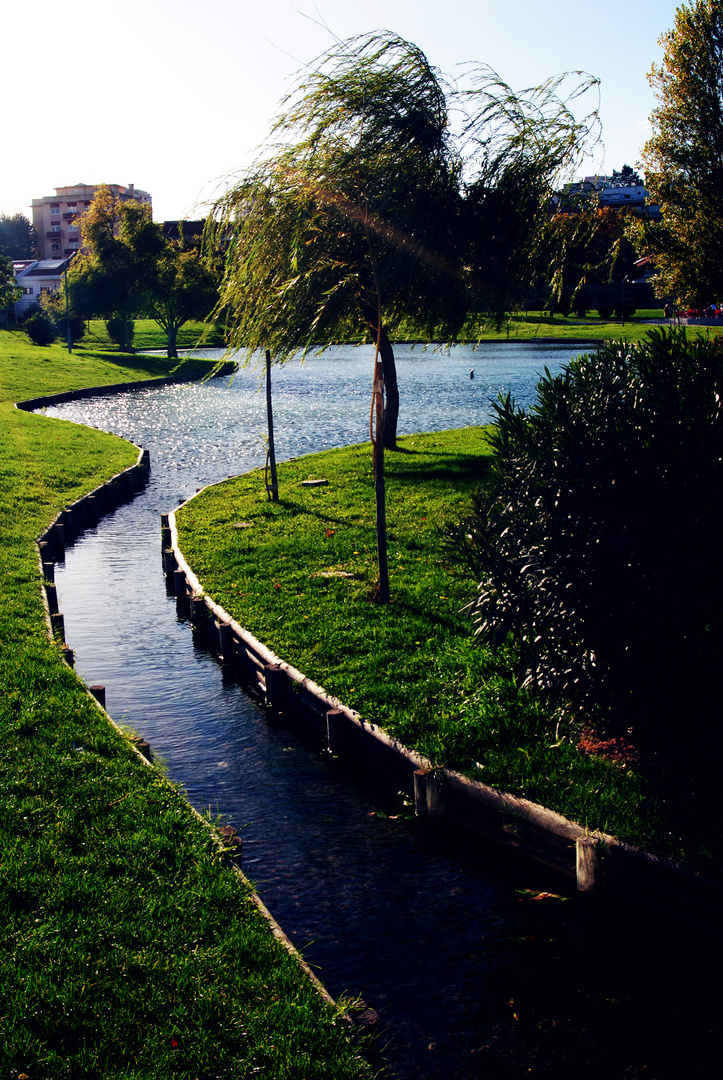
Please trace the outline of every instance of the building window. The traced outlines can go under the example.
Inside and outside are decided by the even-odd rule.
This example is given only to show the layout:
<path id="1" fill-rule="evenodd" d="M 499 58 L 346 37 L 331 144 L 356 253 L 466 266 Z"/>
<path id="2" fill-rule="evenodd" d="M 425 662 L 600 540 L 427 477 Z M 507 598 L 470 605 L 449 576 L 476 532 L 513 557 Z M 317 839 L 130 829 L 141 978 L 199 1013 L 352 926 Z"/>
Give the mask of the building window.
<path id="1" fill-rule="evenodd" d="M 68 243 L 71 248 L 76 248 L 77 250 L 78 244 L 79 242 L 77 238 L 69 237 L 68 242 Z"/>
<path id="2" fill-rule="evenodd" d="M 56 233 L 60 233 L 61 231 L 61 226 L 58 224 L 52 224 L 51 227 L 51 232 Z"/>
<path id="3" fill-rule="evenodd" d="M 68 227 L 70 233 L 71 232 L 77 232 L 79 227 L 77 223 L 75 223 L 71 222 Z"/>
<path id="4" fill-rule="evenodd" d="M 33 287 L 27 287 L 23 289 L 23 293 L 26 295 L 34 295 L 34 292 Z"/>
<path id="5" fill-rule="evenodd" d="M 50 208 L 51 217 L 52 216 L 58 216 L 60 213 L 60 208 L 55 206 L 54 206 Z"/>
<path id="6" fill-rule="evenodd" d="M 68 213 L 77 213 L 77 204 L 75 203 L 68 203 L 66 209 Z"/>

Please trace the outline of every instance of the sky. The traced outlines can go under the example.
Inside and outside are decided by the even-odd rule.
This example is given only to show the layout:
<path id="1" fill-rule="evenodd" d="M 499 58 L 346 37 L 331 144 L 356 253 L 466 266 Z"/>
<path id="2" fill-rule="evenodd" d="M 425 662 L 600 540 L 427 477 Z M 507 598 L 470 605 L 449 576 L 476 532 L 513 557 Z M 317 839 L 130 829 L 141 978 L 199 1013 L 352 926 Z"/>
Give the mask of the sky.
<path id="1" fill-rule="evenodd" d="M 660 35 L 672 28 L 678 0 L 610 0 L 603 6 L 570 0 L 364 0 L 202 0 L 149 0 L 125 7 L 112 0 L 34 0 L 33 5 L 11 4 L 0 22 L 0 56 L 5 90 L 3 139 L 0 154 L 0 213 L 31 215 L 31 199 L 53 194 L 56 187 L 78 184 L 131 183 L 152 195 L 155 220 L 199 217 L 232 178 L 253 161 L 295 76 L 337 40 L 386 28 L 423 48 L 431 64 L 454 77 L 469 62 L 490 64 L 516 92 L 564 71 L 583 70 L 599 78 L 603 145 L 578 171 L 580 176 L 636 164 L 650 130 L 648 118 L 656 102 L 645 78 L 652 63 L 661 61 Z"/>

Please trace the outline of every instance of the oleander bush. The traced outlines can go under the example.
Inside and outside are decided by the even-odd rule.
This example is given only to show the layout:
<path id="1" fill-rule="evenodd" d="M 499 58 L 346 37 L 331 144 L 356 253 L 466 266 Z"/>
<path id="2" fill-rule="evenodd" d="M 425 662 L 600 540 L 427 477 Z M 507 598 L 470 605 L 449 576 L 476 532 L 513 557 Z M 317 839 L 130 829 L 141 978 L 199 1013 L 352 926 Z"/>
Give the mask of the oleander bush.
<path id="1" fill-rule="evenodd" d="M 475 498 L 474 511 L 452 535 L 456 550 L 475 570 L 480 583 L 473 607 L 478 631 L 487 641 L 515 641 L 528 680 L 564 711 L 591 716 L 612 735 L 630 737 L 654 759 L 684 761 L 699 776 L 720 750 L 718 662 L 723 644 L 723 580 L 719 571 L 723 497 L 723 339 L 689 339 L 683 330 L 654 330 L 639 344 L 611 343 L 574 361 L 555 377 L 547 373 L 539 384 L 536 404 L 525 412 L 508 396 L 498 403 L 491 478 Z"/>

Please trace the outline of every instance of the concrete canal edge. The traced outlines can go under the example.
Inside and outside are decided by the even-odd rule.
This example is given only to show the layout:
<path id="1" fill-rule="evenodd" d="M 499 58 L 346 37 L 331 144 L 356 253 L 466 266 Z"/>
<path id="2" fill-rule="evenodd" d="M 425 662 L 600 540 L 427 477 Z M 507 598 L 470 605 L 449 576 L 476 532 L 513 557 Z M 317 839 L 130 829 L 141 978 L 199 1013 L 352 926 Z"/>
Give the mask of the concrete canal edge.
<path id="1" fill-rule="evenodd" d="M 180 550 L 175 513 L 208 489 L 204 488 L 161 519 L 163 562 L 168 591 L 185 611 L 202 644 L 216 654 L 237 680 L 274 710 L 293 714 L 325 740 L 329 751 L 360 769 L 372 771 L 376 779 L 413 799 L 418 818 L 443 819 L 514 849 L 574 879 L 578 896 L 605 894 L 719 927 L 723 887 L 709 878 L 599 831 L 591 831 L 543 806 L 480 783 L 449 769 L 433 769 L 430 763 L 353 710 L 275 654 L 210 598 Z"/>
<path id="2" fill-rule="evenodd" d="M 131 499 L 146 485 L 150 471 L 150 456 L 147 450 L 135 447 L 138 452 L 136 463 L 112 477 L 81 498 L 65 507 L 36 541 L 46 623 L 49 639 L 57 644 L 70 668 L 74 666 L 73 650 L 66 643 L 63 616 L 59 609 L 54 578 L 56 563 L 64 561 L 65 546 L 85 529 L 94 525 L 104 516 Z M 185 800 L 193 816 L 209 833 L 212 841 L 222 853 L 226 864 L 235 875 L 277 941 L 296 961 L 305 977 L 309 979 L 323 1000 L 338 1012 L 339 1006 L 275 919 L 240 868 L 241 846 L 234 829 L 218 829 Z M 111 727 L 125 739 L 142 765 L 153 769 L 161 780 L 167 782 L 163 773 L 154 766 L 149 744 L 141 738 L 133 737 L 113 720 L 105 708 L 105 688 L 101 686 L 88 687 L 82 684 L 89 697 Z M 27 411 L 83 396 L 98 396 L 101 392 L 147 386 L 147 381 L 136 384 L 124 383 L 114 388 L 102 387 L 16 403 L 16 407 Z M 349 1012 L 343 1011 L 338 1014 L 351 1025 L 358 1026 Z M 167 384 L 180 380 L 155 380 L 152 385 Z M 169 783 L 169 788 L 178 795 L 178 789 Z"/>
<path id="3" fill-rule="evenodd" d="M 172 375 L 153 379 L 141 380 L 91 387 L 87 387 L 34 398 L 15 403 L 16 408 L 29 412 L 48 407 L 82 399 L 117 394 L 130 390 L 154 388 L 199 381 L 199 375 Z"/>

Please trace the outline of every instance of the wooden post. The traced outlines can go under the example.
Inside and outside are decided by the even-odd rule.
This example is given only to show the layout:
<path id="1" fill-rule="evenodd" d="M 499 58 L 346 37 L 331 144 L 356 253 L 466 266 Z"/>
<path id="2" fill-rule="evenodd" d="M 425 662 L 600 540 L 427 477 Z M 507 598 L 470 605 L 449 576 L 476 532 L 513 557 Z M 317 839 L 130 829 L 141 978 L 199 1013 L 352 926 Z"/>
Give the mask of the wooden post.
<path id="1" fill-rule="evenodd" d="M 590 895 L 596 892 L 600 886 L 601 869 L 600 860 L 600 843 L 599 839 L 584 834 L 576 838 L 576 869 L 577 891 L 579 895 Z"/>
<path id="2" fill-rule="evenodd" d="M 414 791 L 415 813 L 417 817 L 437 820 L 443 817 L 445 812 L 444 792 L 442 780 L 439 774 L 433 771 L 419 769 L 414 772 Z"/>
<path id="3" fill-rule="evenodd" d="M 338 757 L 343 751 L 347 717 L 343 710 L 335 708 L 327 711 L 326 715 L 327 733 L 327 747 L 329 752 Z"/>
<path id="4" fill-rule="evenodd" d="M 205 620 L 207 611 L 205 603 L 201 596 L 193 596 L 191 599 L 191 611 L 190 620 L 193 627 L 200 628 Z"/>
<path id="5" fill-rule="evenodd" d="M 181 600 L 186 598 L 186 580 L 184 571 L 180 569 L 175 569 L 173 575 L 175 596 Z"/>
<path id="6" fill-rule="evenodd" d="M 61 642 L 65 642 L 64 620 L 63 615 L 57 612 L 50 615 L 52 632 L 54 640 Z"/>
<path id="7" fill-rule="evenodd" d="M 51 561 L 44 561 L 42 564 L 43 568 L 43 572 L 45 580 L 49 582 L 54 582 L 54 566 L 55 564 Z"/>
<path id="8" fill-rule="evenodd" d="M 242 861 L 243 841 L 236 829 L 229 825 L 218 827 L 218 832 L 222 838 L 225 854 L 236 866 L 240 868 Z"/>
<path id="9" fill-rule="evenodd" d="M 102 707 L 105 708 L 106 701 L 105 686 L 100 684 L 99 684 L 89 686 L 89 691 Z"/>
<path id="10" fill-rule="evenodd" d="M 266 363 L 266 392 L 268 439 L 268 458 L 271 475 L 270 495 L 271 501 L 279 502 L 275 455 L 274 434 L 271 388 L 271 353 L 267 349 L 265 353 Z"/>
<path id="11" fill-rule="evenodd" d="M 131 739 L 133 744 L 146 760 L 150 762 L 152 761 L 152 754 L 149 742 L 140 736 L 136 736 Z"/>
<path id="12" fill-rule="evenodd" d="M 47 581 L 45 585 L 45 590 L 49 613 L 52 615 L 57 613 L 58 611 L 57 589 L 55 584 Z"/>
<path id="13" fill-rule="evenodd" d="M 166 526 L 161 528 L 161 532 L 162 552 L 171 547 L 171 540 L 172 540 L 170 527 Z"/>
<path id="14" fill-rule="evenodd" d="M 57 523 L 52 527 L 51 534 L 51 541 L 56 553 L 56 561 L 63 562 L 65 549 L 65 531 L 62 523 Z"/>
<path id="15" fill-rule="evenodd" d="M 176 568 L 176 561 L 174 552 L 171 547 L 166 547 L 163 552 L 163 561 L 164 571 L 167 577 L 171 580 Z"/>
<path id="16" fill-rule="evenodd" d="M 280 665 L 274 664 L 269 664 L 264 666 L 264 677 L 266 689 L 265 697 L 267 706 L 278 709 L 283 707 L 286 697 L 288 685 L 288 677 L 284 669 Z"/>
<path id="17" fill-rule="evenodd" d="M 218 622 L 219 650 L 221 658 L 225 663 L 232 663 L 234 656 L 234 635 L 233 630 L 230 624 L 225 622 Z"/>

